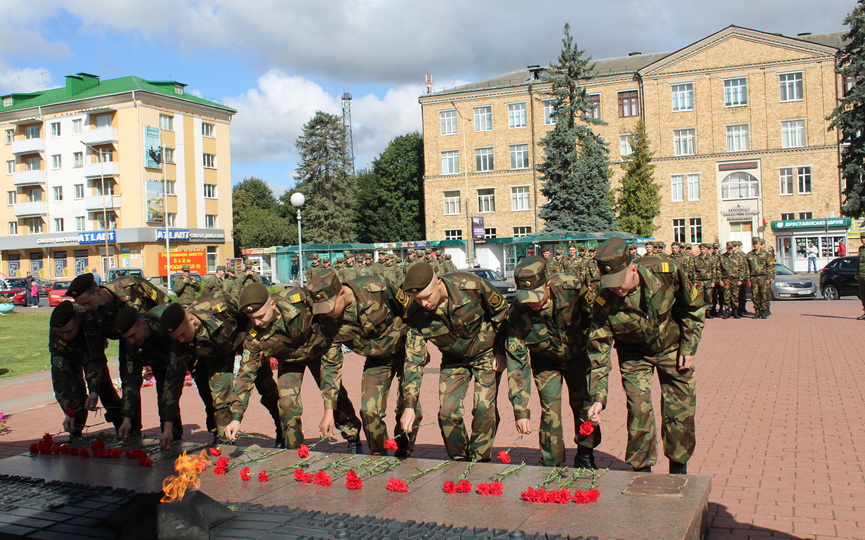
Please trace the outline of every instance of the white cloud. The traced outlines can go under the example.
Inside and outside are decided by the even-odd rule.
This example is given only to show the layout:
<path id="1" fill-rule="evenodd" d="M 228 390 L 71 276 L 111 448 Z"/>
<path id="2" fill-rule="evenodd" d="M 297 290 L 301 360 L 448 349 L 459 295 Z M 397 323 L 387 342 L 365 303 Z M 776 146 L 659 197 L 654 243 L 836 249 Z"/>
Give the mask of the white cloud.
<path id="1" fill-rule="evenodd" d="M 17 69 L 5 66 L 0 61 L 0 93 L 4 94 L 20 92 L 24 93 L 47 89 L 55 86 L 52 81 L 52 77 L 49 71 L 43 68 L 27 68 Z"/>

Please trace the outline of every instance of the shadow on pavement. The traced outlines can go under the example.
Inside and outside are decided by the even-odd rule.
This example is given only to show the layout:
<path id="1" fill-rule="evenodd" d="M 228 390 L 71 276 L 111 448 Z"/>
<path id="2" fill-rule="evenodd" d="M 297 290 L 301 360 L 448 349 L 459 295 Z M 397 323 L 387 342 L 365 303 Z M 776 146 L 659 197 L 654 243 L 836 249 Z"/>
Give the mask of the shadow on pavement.
<path id="1" fill-rule="evenodd" d="M 758 526 L 753 524 L 738 522 L 723 504 L 715 503 L 710 501 L 708 504 L 709 514 L 709 538 L 751 538 L 755 536 L 764 537 L 778 537 L 796 540 L 803 540 L 806 538 L 793 535 L 786 531 L 782 531 Z"/>

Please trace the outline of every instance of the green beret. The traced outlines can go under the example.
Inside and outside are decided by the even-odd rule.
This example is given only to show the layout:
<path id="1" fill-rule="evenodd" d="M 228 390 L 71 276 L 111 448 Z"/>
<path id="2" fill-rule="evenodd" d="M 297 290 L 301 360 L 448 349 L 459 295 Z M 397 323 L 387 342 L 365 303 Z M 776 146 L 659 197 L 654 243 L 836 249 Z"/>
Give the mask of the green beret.
<path id="1" fill-rule="evenodd" d="M 221 271 L 219 270 L 225 271 L 226 269 L 227 268 L 223 265 L 219 265 L 218 267 L 217 265 L 216 271 Z"/>
<path id="2" fill-rule="evenodd" d="M 95 284 L 95 280 L 92 273 L 85 273 L 78 276 L 71 282 L 69 287 L 67 290 L 66 295 L 72 298 L 77 298 L 79 295 L 90 291 Z"/>
<path id="3" fill-rule="evenodd" d="M 432 266 L 428 263 L 424 262 L 420 262 L 412 266 L 406 274 L 402 287 L 405 292 L 416 293 L 424 289 L 429 286 L 435 276 Z"/>
<path id="4" fill-rule="evenodd" d="M 249 314 L 257 311 L 267 302 L 270 297 L 267 288 L 262 283 L 254 282 L 243 289 L 238 301 L 239 310 L 243 313 Z"/>
<path id="5" fill-rule="evenodd" d="M 128 306 L 121 309 L 118 313 L 115 319 L 113 328 L 115 335 L 120 336 L 130 330 L 135 325 L 139 318 L 139 314 L 136 308 L 131 306 Z"/>
<path id="6" fill-rule="evenodd" d="M 49 325 L 55 328 L 64 326 L 74 317 L 76 316 L 76 312 L 75 305 L 72 301 L 64 300 L 54 308 L 50 316 Z"/>
<path id="7" fill-rule="evenodd" d="M 547 280 L 546 265 L 546 260 L 542 257 L 533 256 L 524 258 L 517 266 L 514 272 L 514 276 L 518 289 L 516 296 L 517 301 L 521 303 L 530 302 L 539 302 L 543 297 Z"/>
<path id="8" fill-rule="evenodd" d="M 159 319 L 159 324 L 162 331 L 168 334 L 173 332 L 182 324 L 186 317 L 186 313 L 182 305 L 173 301 L 166 307 Z"/>
<path id="9" fill-rule="evenodd" d="M 342 288 L 342 286 L 336 273 L 332 271 L 327 271 L 312 277 L 308 283 L 308 287 L 312 294 L 314 302 L 313 309 L 313 314 L 325 314 L 333 311 L 337 297 Z"/>

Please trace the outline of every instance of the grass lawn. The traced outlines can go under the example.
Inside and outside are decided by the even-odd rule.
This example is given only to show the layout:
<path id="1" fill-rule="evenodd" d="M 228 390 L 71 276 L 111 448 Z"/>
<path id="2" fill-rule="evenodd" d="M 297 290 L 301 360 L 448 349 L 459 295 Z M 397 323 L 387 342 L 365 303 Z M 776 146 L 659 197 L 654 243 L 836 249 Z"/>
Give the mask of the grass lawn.
<path id="1" fill-rule="evenodd" d="M 50 359 L 48 351 L 48 323 L 51 312 L 30 312 L 17 308 L 14 312 L 4 315 L 0 315 L 0 378 L 26 374 L 50 369 Z M 117 341 L 109 341 L 109 346 L 106 353 L 109 358 L 117 358 Z"/>

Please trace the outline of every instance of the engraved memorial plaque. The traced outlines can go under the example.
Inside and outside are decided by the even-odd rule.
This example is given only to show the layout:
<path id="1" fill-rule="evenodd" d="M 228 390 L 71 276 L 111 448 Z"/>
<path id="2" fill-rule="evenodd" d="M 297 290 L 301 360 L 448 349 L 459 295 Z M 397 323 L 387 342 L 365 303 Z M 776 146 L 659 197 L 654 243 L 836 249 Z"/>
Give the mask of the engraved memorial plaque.
<path id="1" fill-rule="evenodd" d="M 627 487 L 623 490 L 623 494 L 637 496 L 649 496 L 675 498 L 682 497 L 682 493 L 687 482 L 687 478 L 677 475 L 640 475 L 632 478 Z"/>

